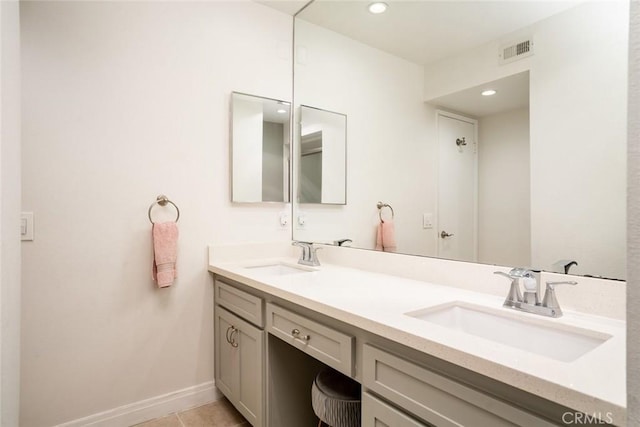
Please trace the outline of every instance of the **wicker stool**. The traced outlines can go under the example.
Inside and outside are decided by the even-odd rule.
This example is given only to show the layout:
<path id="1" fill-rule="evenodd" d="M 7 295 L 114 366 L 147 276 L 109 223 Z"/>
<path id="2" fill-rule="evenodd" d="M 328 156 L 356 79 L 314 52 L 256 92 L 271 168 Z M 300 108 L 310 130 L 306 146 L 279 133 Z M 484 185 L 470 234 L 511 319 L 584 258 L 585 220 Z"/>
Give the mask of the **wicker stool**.
<path id="1" fill-rule="evenodd" d="M 361 391 L 360 384 L 349 378 L 331 369 L 327 369 L 320 372 L 314 380 L 312 387 L 312 406 L 315 413 L 319 420 L 318 427 L 321 427 L 323 422 L 331 427 L 360 427 L 361 399 Z"/>

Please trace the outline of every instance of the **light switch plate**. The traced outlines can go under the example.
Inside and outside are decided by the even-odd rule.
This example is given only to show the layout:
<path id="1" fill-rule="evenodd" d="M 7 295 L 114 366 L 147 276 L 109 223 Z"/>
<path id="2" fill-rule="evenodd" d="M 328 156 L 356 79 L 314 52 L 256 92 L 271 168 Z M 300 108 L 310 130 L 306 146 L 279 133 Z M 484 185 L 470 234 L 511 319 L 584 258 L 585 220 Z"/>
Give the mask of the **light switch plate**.
<path id="1" fill-rule="evenodd" d="M 433 227 L 433 214 L 431 213 L 424 213 L 423 216 L 423 229 L 432 229 Z"/>
<path id="2" fill-rule="evenodd" d="M 34 241 L 34 217 L 33 212 L 21 212 L 21 222 L 20 226 L 21 238 L 22 241 Z"/>

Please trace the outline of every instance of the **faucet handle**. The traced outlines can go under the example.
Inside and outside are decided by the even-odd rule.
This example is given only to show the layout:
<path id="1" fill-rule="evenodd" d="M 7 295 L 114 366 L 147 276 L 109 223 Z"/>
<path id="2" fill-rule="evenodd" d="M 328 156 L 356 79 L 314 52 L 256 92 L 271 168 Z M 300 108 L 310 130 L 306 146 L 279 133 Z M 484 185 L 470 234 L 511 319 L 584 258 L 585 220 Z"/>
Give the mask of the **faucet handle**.
<path id="1" fill-rule="evenodd" d="M 293 246 L 297 246 L 301 248 L 302 250 L 298 263 L 303 264 L 309 261 L 311 256 L 311 253 L 312 243 L 300 241 L 293 241 L 292 244 Z"/>
<path id="2" fill-rule="evenodd" d="M 310 246 L 310 255 L 309 259 L 310 265 L 315 266 L 320 266 L 320 263 L 317 257 L 317 251 L 323 249 L 322 247 L 312 246 Z"/>
<path id="3" fill-rule="evenodd" d="M 505 277 L 511 280 L 509 293 L 508 294 L 503 305 L 506 306 L 512 307 L 519 303 L 523 301 L 522 295 L 518 283 L 518 277 L 501 271 L 495 271 L 494 274 L 500 275 Z"/>
<path id="4" fill-rule="evenodd" d="M 316 258 L 316 254 L 318 250 L 322 250 L 324 248 L 318 246 L 310 245 L 309 248 L 310 252 L 310 256 L 313 258 Z"/>
<path id="5" fill-rule="evenodd" d="M 507 278 L 512 280 L 514 279 L 510 274 L 500 271 L 495 271 L 494 274 L 503 276 Z"/>
<path id="6" fill-rule="evenodd" d="M 546 282 L 547 288 L 548 289 L 555 289 L 555 286 L 558 285 L 576 285 L 579 283 L 575 281 L 558 281 L 556 282 Z"/>
<path id="7" fill-rule="evenodd" d="M 516 268 L 512 268 L 508 273 L 510 277 L 521 278 L 535 278 L 535 276 L 534 271 L 531 270 L 527 268 L 517 267 Z"/>
<path id="8" fill-rule="evenodd" d="M 555 286 L 560 285 L 577 285 L 577 281 L 559 281 L 555 282 L 546 282 L 546 288 L 542 306 L 552 309 L 556 313 L 551 317 L 558 317 L 562 316 L 562 311 L 557 300 L 555 292 Z"/>

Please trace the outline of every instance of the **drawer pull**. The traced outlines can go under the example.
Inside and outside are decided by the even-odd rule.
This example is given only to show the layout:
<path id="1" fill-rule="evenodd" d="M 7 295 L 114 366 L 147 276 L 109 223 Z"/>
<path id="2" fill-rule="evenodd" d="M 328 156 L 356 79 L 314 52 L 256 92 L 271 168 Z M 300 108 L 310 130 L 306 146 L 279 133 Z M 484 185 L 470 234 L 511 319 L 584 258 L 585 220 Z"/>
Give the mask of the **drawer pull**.
<path id="1" fill-rule="evenodd" d="M 295 338 L 305 341 L 309 341 L 310 340 L 310 336 L 308 335 L 301 335 L 301 333 L 299 329 L 293 329 L 291 333 L 291 335 Z"/>

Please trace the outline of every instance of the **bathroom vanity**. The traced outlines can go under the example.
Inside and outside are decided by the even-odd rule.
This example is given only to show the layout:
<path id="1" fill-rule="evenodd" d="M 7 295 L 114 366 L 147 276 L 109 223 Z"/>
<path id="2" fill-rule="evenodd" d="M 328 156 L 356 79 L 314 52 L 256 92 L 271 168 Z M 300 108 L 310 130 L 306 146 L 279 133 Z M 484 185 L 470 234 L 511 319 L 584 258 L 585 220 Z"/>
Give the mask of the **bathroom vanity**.
<path id="1" fill-rule="evenodd" d="M 215 300 L 215 384 L 255 427 L 298 427 L 317 423 L 311 408 L 311 383 L 318 371 L 327 365 L 362 384 L 362 426 L 541 426 L 564 425 L 587 416 L 617 425 L 625 425 L 625 327 L 623 321 L 567 311 L 561 319 L 547 319 L 502 308 L 503 297 L 326 263 L 316 268 L 296 265 L 296 258 L 259 258 L 216 261 L 213 256 L 208 269 L 214 274 Z M 470 331 L 456 321 L 461 319 L 479 328 Z M 485 335 L 496 331 L 500 336 Z"/>

